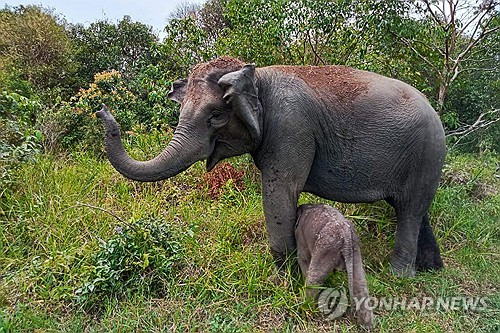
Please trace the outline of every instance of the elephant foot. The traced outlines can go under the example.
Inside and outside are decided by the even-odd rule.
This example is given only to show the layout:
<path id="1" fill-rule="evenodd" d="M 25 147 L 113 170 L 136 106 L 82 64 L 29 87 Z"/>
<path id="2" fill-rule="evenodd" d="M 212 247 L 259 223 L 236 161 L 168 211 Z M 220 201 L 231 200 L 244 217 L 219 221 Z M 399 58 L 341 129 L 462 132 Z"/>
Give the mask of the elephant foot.
<path id="1" fill-rule="evenodd" d="M 284 253 L 280 251 L 275 250 L 271 248 L 270 251 L 273 257 L 274 261 L 275 264 L 278 269 L 278 270 L 283 271 L 286 269 L 287 257 L 286 253 Z"/>
<path id="2" fill-rule="evenodd" d="M 437 258 L 434 254 L 425 256 L 425 254 L 423 258 L 419 258 L 421 257 L 417 256 L 416 266 L 416 270 L 419 271 L 434 271 L 442 269 L 444 266 L 442 260 L 438 254 Z"/>
<path id="3" fill-rule="evenodd" d="M 430 271 L 443 269 L 444 265 L 440 255 L 439 248 L 429 247 L 425 247 L 421 248 L 419 247 L 416 260 L 415 266 L 417 271 Z"/>
<path id="4" fill-rule="evenodd" d="M 416 271 L 415 270 L 415 264 L 413 260 L 409 260 L 406 258 L 399 255 L 395 252 L 392 257 L 391 259 L 391 263 L 392 271 L 396 276 L 403 277 L 411 277 L 415 276 Z"/>
<path id="5" fill-rule="evenodd" d="M 428 216 L 425 216 L 423 220 L 420 228 L 418 240 L 416 261 L 415 266 L 418 271 L 425 271 L 438 270 L 444 267 L 442 259 L 441 259 L 439 247 L 436 240 L 429 222 Z"/>
<path id="6" fill-rule="evenodd" d="M 399 277 L 414 277 L 416 273 L 416 271 L 414 267 L 408 266 L 398 266 L 394 264 L 391 263 L 391 266 L 393 274 Z"/>

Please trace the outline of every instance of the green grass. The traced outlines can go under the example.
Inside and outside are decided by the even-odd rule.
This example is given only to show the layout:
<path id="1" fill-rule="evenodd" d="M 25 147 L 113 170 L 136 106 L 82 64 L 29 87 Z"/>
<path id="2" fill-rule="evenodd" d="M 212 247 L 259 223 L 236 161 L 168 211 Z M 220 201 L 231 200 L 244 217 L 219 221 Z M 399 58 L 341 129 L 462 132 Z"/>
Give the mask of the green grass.
<path id="1" fill-rule="evenodd" d="M 326 321 L 313 302 L 304 300 L 303 278 L 292 262 L 284 274 L 278 273 L 268 250 L 257 171 L 247 157 L 232 159 L 234 165 L 245 170 L 246 190 L 240 191 L 229 185 L 219 200 L 211 200 L 205 188 L 200 186 L 205 166 L 199 162 L 186 172 L 170 180 L 151 184 L 132 182 L 119 175 L 106 161 L 84 153 L 75 153 L 69 156 L 40 156 L 35 162 L 23 164 L 15 173 L 13 186 L 1 190 L 0 203 L 0 332 L 133 332 L 137 331 L 168 332 L 252 332 L 259 331 L 286 332 L 359 331 L 348 315 L 334 321 Z M 375 310 L 376 329 L 386 332 L 491 332 L 500 330 L 500 250 L 500 203 L 498 171 L 499 156 L 449 155 L 443 180 L 431 210 L 431 217 L 446 266 L 441 272 L 419 273 L 415 278 L 398 278 L 391 274 L 388 261 L 394 240 L 395 218 L 391 207 L 382 202 L 369 205 L 333 204 L 355 221 L 360 238 L 371 295 L 377 297 L 409 297 L 482 296 L 488 298 L 488 308 L 483 312 L 462 311 Z M 176 231 L 183 234 L 181 264 L 172 281 L 165 282 L 162 293 L 146 288 L 139 288 L 101 295 L 91 310 L 76 301 L 75 292 L 84 282 L 93 266 L 92 258 L 100 249 L 100 244 L 116 236 L 115 228 L 124 225 L 113 214 L 126 222 L 151 217 L 171 224 Z M 141 139 L 134 143 L 133 155 L 143 158 L 154 155 L 165 142 L 156 137 L 149 141 Z M 329 278 L 327 286 L 347 286 L 346 274 L 338 273 Z M 326 202 L 311 195 L 302 194 L 300 202 Z"/>

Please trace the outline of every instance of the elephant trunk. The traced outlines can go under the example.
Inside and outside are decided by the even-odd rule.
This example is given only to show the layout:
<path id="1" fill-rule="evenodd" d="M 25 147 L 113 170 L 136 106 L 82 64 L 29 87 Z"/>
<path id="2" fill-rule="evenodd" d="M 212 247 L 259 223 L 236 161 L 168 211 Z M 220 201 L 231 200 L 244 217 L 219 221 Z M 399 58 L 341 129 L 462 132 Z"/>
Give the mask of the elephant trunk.
<path id="1" fill-rule="evenodd" d="M 115 119 L 107 107 L 103 105 L 102 109 L 96 113 L 96 116 L 101 119 L 104 123 L 106 131 L 105 138 L 105 147 L 107 156 L 114 168 L 126 177 L 137 181 L 148 182 L 158 181 L 172 177 L 185 170 L 191 165 L 199 159 L 200 151 L 197 152 L 196 145 L 186 143 L 185 136 L 179 127 L 171 141 L 164 151 L 154 158 L 147 161 L 138 161 L 131 158 L 124 149 L 121 139 L 118 125 Z"/>

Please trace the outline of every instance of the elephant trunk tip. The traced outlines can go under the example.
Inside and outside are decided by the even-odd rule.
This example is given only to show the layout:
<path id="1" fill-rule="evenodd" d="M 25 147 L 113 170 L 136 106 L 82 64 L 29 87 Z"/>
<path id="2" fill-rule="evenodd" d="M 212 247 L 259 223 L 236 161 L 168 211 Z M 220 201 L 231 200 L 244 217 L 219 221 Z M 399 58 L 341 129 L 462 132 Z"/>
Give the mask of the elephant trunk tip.
<path id="1" fill-rule="evenodd" d="M 109 109 L 103 102 L 101 110 L 97 111 L 96 110 L 96 115 L 98 118 L 105 119 L 107 115 L 108 116 L 111 116 L 111 114 Z"/>

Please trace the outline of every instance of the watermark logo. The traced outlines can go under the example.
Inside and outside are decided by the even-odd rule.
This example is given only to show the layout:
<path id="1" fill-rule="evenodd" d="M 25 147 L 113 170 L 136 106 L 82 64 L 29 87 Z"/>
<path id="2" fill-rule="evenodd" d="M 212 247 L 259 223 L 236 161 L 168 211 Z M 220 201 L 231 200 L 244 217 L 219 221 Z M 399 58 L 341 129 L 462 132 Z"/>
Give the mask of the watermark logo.
<path id="1" fill-rule="evenodd" d="M 354 297 L 355 308 L 357 312 L 362 307 L 370 310 L 379 309 L 394 311 L 398 310 L 409 311 L 469 311 L 480 312 L 486 310 L 487 306 L 487 297 L 462 296 L 440 297 L 435 298 L 426 296 L 424 297 L 366 297 L 358 298 Z"/>
<path id="2" fill-rule="evenodd" d="M 345 288 L 325 288 L 318 295 L 317 302 L 319 310 L 325 315 L 328 320 L 332 320 L 343 315 L 350 305 L 354 308 L 356 312 L 363 308 L 367 310 L 373 310 L 378 309 L 392 311 L 448 311 L 469 311 L 480 312 L 486 310 L 488 306 L 487 301 L 487 297 L 467 296 L 429 297 L 425 296 L 419 297 L 402 297 L 398 296 L 380 297 L 369 297 L 353 298 L 353 303 L 349 304 L 347 292 Z"/>
<path id="3" fill-rule="evenodd" d="M 341 316 L 345 313 L 348 307 L 348 300 L 346 290 L 343 288 L 338 289 L 330 288 L 326 288 L 319 293 L 317 301 L 319 310 L 325 315 L 328 320 L 332 320 Z"/>

